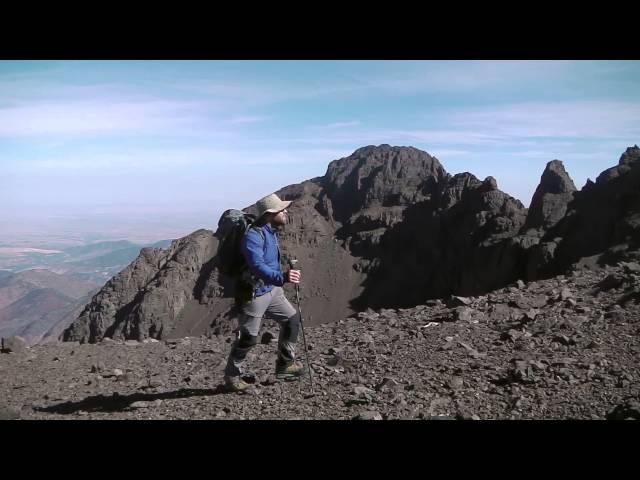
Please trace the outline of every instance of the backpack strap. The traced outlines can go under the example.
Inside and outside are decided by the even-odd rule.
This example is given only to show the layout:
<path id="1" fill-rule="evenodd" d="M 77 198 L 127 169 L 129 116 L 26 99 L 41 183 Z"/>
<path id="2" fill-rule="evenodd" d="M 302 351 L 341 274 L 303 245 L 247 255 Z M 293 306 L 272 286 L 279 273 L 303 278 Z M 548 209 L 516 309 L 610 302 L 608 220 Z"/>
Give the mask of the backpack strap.
<path id="1" fill-rule="evenodd" d="M 250 273 L 250 269 L 246 265 L 243 275 L 244 279 L 251 285 L 252 292 L 259 286 L 264 284 L 263 280 L 262 280 Z M 250 224 L 246 227 L 244 234 L 246 236 L 250 230 L 252 228 L 258 231 L 263 241 L 263 255 L 266 254 L 266 237 L 262 227 Z"/>
<path id="2" fill-rule="evenodd" d="M 245 236 L 249 231 L 249 230 L 253 228 L 254 230 L 258 231 L 263 241 L 263 254 L 266 254 L 266 237 L 262 227 L 258 226 L 254 224 L 249 224 L 246 229 L 245 232 Z"/>

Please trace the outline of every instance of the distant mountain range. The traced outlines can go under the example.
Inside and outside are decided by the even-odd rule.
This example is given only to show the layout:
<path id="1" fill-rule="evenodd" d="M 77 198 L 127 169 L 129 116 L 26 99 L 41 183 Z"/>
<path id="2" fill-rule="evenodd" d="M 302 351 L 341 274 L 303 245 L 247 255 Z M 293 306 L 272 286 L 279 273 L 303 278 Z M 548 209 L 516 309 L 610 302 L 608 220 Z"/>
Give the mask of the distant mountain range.
<path id="1" fill-rule="evenodd" d="M 14 273 L 31 269 L 46 269 L 61 274 L 66 274 L 73 278 L 94 283 L 104 284 L 108 280 L 124 268 L 139 255 L 140 249 L 145 247 L 166 248 L 171 244 L 171 240 L 164 240 L 151 244 L 136 244 L 126 240 L 118 241 L 103 241 L 87 245 L 70 247 L 62 250 L 42 250 L 31 248 L 0 247 L 0 269 L 4 269 Z"/>
<path id="2" fill-rule="evenodd" d="M 52 252 L 47 250 L 7 247 L 0 248 L 0 267 L 7 270 L 0 270 L 0 337 L 21 336 L 30 344 L 54 341 L 79 314 L 92 297 L 108 279 L 122 270 L 137 257 L 143 247 L 166 248 L 172 243 L 169 239 L 149 245 L 137 245 L 126 240 L 101 242 Z"/>
<path id="3" fill-rule="evenodd" d="M 0 337 L 18 335 L 26 339 L 29 345 L 56 338 L 74 318 L 82 308 L 100 288 L 100 284 L 78 280 L 68 275 L 60 275 L 47 270 L 38 269 L 14 273 L 4 272 L 0 282 Z"/>

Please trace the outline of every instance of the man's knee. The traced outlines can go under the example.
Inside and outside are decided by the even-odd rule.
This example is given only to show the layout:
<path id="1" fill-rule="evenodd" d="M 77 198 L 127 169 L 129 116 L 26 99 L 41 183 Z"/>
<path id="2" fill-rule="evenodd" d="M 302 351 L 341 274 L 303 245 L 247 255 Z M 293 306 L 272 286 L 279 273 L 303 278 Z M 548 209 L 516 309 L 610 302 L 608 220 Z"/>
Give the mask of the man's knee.
<path id="1" fill-rule="evenodd" d="M 256 336 L 251 335 L 246 332 L 241 332 L 240 338 L 238 342 L 238 347 L 245 349 L 248 349 L 253 347 L 257 344 L 258 340 L 258 337 Z"/>
<path id="2" fill-rule="evenodd" d="M 296 313 L 287 319 L 283 326 L 283 334 L 284 340 L 294 343 L 297 341 L 299 331 L 300 327 L 301 317 L 299 311 L 296 311 Z"/>

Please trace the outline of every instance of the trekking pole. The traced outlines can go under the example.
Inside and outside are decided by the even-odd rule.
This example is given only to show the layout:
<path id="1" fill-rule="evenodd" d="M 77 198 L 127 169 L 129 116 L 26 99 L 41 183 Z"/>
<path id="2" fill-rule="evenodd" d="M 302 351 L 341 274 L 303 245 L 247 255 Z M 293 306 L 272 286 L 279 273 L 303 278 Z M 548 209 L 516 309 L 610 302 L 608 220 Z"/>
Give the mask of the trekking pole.
<path id="1" fill-rule="evenodd" d="M 305 351 L 305 356 L 307 364 L 312 392 L 314 394 L 313 382 L 311 373 L 311 369 L 309 361 L 309 356 L 307 348 L 305 333 L 304 328 L 304 324 L 300 305 L 299 292 L 299 285 L 300 284 L 296 283 L 296 300 L 300 314 L 300 323 L 302 332 L 303 340 Z M 298 261 L 297 259 L 289 259 L 290 268 L 294 269 Z"/>

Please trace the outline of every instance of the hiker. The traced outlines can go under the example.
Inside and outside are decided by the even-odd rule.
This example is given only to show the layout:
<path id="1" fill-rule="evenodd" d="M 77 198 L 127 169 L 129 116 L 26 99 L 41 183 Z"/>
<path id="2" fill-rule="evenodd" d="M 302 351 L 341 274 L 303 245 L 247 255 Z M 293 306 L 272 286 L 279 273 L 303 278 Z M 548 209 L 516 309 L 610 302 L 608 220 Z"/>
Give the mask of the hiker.
<path id="1" fill-rule="evenodd" d="M 250 386 L 241 377 L 243 364 L 247 354 L 257 343 L 262 317 L 266 314 L 274 318 L 280 325 L 276 366 L 276 378 L 289 380 L 299 377 L 305 373 L 304 366 L 295 361 L 295 345 L 300 327 L 300 313 L 286 298 L 282 287 L 285 282 L 300 283 L 300 271 L 292 269 L 283 274 L 280 265 L 280 253 L 276 229 L 287 222 L 287 209 L 292 201 L 283 201 L 274 193 L 259 200 L 256 205 L 258 211 L 256 219 L 242 239 L 240 248 L 248 267 L 245 276 L 251 276 L 253 281 L 240 282 L 239 290 L 236 294 L 236 299 L 240 312 L 238 323 L 240 335 L 233 344 L 224 373 L 224 378 L 227 388 L 232 391 L 242 391 Z"/>

